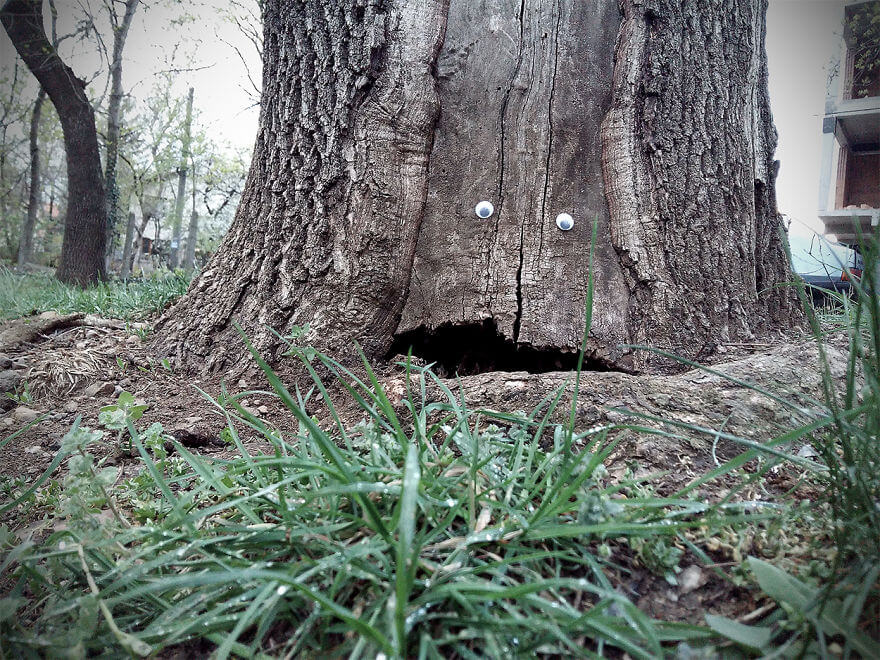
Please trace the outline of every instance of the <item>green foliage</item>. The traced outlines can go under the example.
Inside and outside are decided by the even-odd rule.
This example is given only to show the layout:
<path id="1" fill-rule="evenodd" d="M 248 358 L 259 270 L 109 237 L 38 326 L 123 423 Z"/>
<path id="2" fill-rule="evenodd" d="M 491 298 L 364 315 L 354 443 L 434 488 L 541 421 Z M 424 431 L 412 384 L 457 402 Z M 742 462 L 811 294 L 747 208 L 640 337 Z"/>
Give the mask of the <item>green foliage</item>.
<path id="1" fill-rule="evenodd" d="M 185 292 L 189 284 L 189 276 L 183 273 L 171 273 L 138 280 L 107 282 L 83 289 L 63 284 L 52 276 L 41 274 L 20 274 L 0 267 L 0 318 L 15 318 L 51 310 L 61 313 L 92 313 L 111 318 L 134 319 L 144 318 L 161 310 Z"/>
<path id="2" fill-rule="evenodd" d="M 848 9 L 845 25 L 845 31 L 849 48 L 853 54 L 853 79 L 854 97 L 867 96 L 871 87 L 876 85 L 880 74 L 880 2 L 868 2 Z"/>
<path id="3" fill-rule="evenodd" d="M 845 599 L 827 598 L 820 589 L 809 585 L 767 562 L 751 557 L 748 563 L 761 589 L 781 606 L 771 625 L 748 626 L 724 617 L 708 615 L 705 620 L 712 629 L 745 649 L 767 655 L 772 653 L 789 657 L 828 657 L 840 655 L 840 651 L 834 652 L 828 639 L 843 639 L 845 645 L 841 650 L 849 657 L 854 651 L 862 658 L 874 657 L 878 644 L 859 629 L 863 613 L 862 609 L 871 589 L 880 575 L 880 565 L 875 566 L 860 589 L 851 591 Z"/>
<path id="4" fill-rule="evenodd" d="M 823 499 L 809 505 L 823 517 L 820 525 L 814 524 L 817 534 L 833 542 L 833 548 L 823 548 L 826 559 L 803 568 L 811 582 L 801 581 L 785 570 L 752 557 L 747 565 L 761 589 L 781 606 L 758 625 L 751 628 L 720 617 L 707 617 L 709 626 L 746 650 L 778 654 L 783 657 L 814 657 L 856 653 L 871 658 L 878 648 L 880 603 L 880 409 L 880 299 L 876 265 L 880 249 L 880 233 L 860 240 L 860 249 L 865 261 L 862 280 L 853 279 L 854 297 L 838 296 L 835 308 L 815 310 L 802 282 L 797 289 L 820 351 L 824 401 L 802 400 L 790 395 L 783 396 L 702 367 L 783 406 L 802 419 L 803 423 L 763 445 L 722 431 L 654 418 L 674 427 L 682 427 L 749 447 L 749 451 L 723 464 L 678 494 L 682 494 L 710 480 L 732 474 L 749 460 L 759 459 L 759 470 L 741 481 L 732 494 L 785 466 L 798 466 L 804 470 L 804 478 L 814 482 Z M 843 392 L 836 388 L 824 344 L 826 333 L 820 319 L 835 332 L 844 331 L 849 341 L 849 356 Z M 815 450 L 817 461 L 807 460 L 788 451 L 793 443 L 806 441 Z M 802 511 L 780 509 L 779 520 L 804 515 Z"/>

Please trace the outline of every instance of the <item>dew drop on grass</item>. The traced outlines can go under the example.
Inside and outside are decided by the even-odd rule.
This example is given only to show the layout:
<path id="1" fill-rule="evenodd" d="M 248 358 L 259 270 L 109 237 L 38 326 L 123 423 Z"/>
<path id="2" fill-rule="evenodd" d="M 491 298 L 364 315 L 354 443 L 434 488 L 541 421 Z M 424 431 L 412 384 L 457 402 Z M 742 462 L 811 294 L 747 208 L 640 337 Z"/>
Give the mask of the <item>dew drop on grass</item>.
<path id="1" fill-rule="evenodd" d="M 282 585 L 277 587 L 276 592 L 277 595 L 282 596 L 288 592 L 290 587 L 286 585 Z"/>
<path id="2" fill-rule="evenodd" d="M 450 508 L 454 507 L 457 503 L 458 502 L 454 499 L 450 498 L 445 501 L 445 505 Z"/>

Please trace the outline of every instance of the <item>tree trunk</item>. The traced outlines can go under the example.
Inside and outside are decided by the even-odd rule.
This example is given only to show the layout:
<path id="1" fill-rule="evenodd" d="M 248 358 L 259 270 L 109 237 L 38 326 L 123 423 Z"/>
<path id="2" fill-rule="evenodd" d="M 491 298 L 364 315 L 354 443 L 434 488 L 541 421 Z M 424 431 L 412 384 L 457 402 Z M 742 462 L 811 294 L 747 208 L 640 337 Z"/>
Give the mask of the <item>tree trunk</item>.
<path id="1" fill-rule="evenodd" d="M 769 112 L 764 41 L 766 0 L 514 0 L 390 2 L 378 8 L 309 2 L 290 12 L 277 0 L 265 4 L 264 92 L 259 133 L 251 171 L 235 221 L 220 248 L 188 293 L 162 320 L 160 336 L 183 360 L 218 368 L 241 357 L 240 342 L 222 340 L 237 320 L 266 352 L 278 346 L 267 327 L 283 333 L 308 324 L 306 340 L 339 354 L 357 340 L 373 358 L 408 350 L 462 373 L 499 369 L 547 370 L 573 367 L 583 332 L 592 223 L 598 222 L 594 269 L 595 293 L 588 351 L 598 366 L 636 370 L 661 366 L 651 353 L 626 346 L 647 343 L 697 359 L 721 341 L 744 339 L 799 319 L 793 295 L 780 286 L 788 277 L 775 202 L 775 134 Z M 481 200 L 491 202 L 495 213 L 479 218 L 474 209 Z"/>
<path id="2" fill-rule="evenodd" d="M 35 101 L 31 117 L 29 138 L 30 172 L 27 213 L 21 228 L 17 262 L 19 266 L 23 266 L 31 261 L 33 254 L 33 241 L 40 200 L 40 180 L 39 129 L 42 106 L 46 97 L 45 91 L 40 87 Z"/>
<path id="3" fill-rule="evenodd" d="M 140 225 L 136 227 L 137 237 L 137 245 L 132 262 L 132 274 L 137 275 L 135 268 L 139 263 L 143 254 L 144 234 L 152 216 L 148 214 L 144 214 Z"/>
<path id="4" fill-rule="evenodd" d="M 47 38 L 43 26 L 41 0 L 8 0 L 0 11 L 0 19 L 19 55 L 47 93 L 57 111 L 63 130 L 67 162 L 68 184 L 68 202 L 61 256 L 57 276 L 61 281 L 85 285 L 106 277 L 104 261 L 106 209 L 105 193 L 93 110 L 85 92 L 85 85 L 61 59 Z"/>
<path id="5" fill-rule="evenodd" d="M 125 280 L 131 275 L 132 259 L 132 250 L 135 231 L 135 212 L 129 211 L 123 247 L 122 261 L 120 271 L 120 277 Z"/>
<path id="6" fill-rule="evenodd" d="M 120 23 L 116 17 L 115 9 L 111 9 L 114 24 L 113 37 L 113 50 L 110 68 L 111 86 L 108 106 L 107 133 L 105 143 L 105 180 L 107 195 L 107 237 L 108 261 L 112 247 L 113 237 L 117 222 L 119 193 L 117 178 L 118 150 L 121 133 L 121 106 L 123 97 L 122 76 L 123 52 L 128 32 L 140 0 L 126 0 L 124 13 Z"/>
<path id="7" fill-rule="evenodd" d="M 189 88 L 187 100 L 185 121 L 180 164 L 178 168 L 178 184 L 174 217 L 172 228 L 171 259 L 171 268 L 177 268 L 180 264 L 180 246 L 183 210 L 185 201 L 185 191 L 190 153 L 192 111 L 194 88 Z"/>
<path id="8" fill-rule="evenodd" d="M 195 255 L 198 236 L 198 232 L 199 216 L 195 208 L 192 208 L 188 229 L 186 251 L 184 263 L 184 269 L 191 272 L 195 266 Z"/>

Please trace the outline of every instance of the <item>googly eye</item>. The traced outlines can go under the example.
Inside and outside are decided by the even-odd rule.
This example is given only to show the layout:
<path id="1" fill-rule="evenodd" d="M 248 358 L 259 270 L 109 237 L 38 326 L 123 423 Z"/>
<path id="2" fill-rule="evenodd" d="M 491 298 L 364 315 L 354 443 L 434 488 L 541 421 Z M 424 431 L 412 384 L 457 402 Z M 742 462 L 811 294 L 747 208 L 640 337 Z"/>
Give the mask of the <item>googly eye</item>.
<path id="1" fill-rule="evenodd" d="M 482 219 L 488 218 L 492 216 L 494 212 L 494 207 L 491 202 L 487 201 L 482 201 L 477 204 L 475 208 L 475 212 L 478 217 Z"/>
<path id="2" fill-rule="evenodd" d="M 574 223 L 574 219 L 570 214 L 566 213 L 560 213 L 556 218 L 556 225 L 560 230 L 567 231 L 573 228 Z"/>

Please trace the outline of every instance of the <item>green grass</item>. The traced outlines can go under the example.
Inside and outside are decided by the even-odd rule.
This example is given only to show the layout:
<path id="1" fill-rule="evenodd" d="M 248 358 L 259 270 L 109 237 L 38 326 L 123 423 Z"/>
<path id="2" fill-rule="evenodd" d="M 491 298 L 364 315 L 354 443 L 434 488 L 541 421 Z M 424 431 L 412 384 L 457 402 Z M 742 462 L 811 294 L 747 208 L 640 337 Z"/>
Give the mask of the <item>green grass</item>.
<path id="1" fill-rule="evenodd" d="M 216 657 L 313 654 L 360 657 L 434 657 L 605 653 L 617 647 L 635 658 L 658 658 L 667 640 L 698 642 L 711 635 L 707 628 L 655 621 L 642 614 L 606 575 L 613 567 L 606 544 L 637 547 L 653 557 L 673 549 L 680 532 L 700 526 L 713 529 L 760 517 L 731 508 L 716 510 L 695 499 L 642 497 L 638 479 L 611 482 L 601 466 L 613 445 L 606 428 L 570 435 L 566 427 L 547 423 L 562 395 L 550 395 L 542 411 L 510 415 L 471 410 L 448 388 L 442 403 L 426 399 L 426 385 L 443 384 L 426 369 L 412 370 L 414 384 L 401 419 L 371 375 L 366 383 L 322 357 L 361 404 L 365 421 L 349 429 L 340 420 L 325 431 L 305 410 L 326 392 L 320 380 L 311 394 L 288 392 L 264 363 L 276 394 L 299 425 L 290 437 L 266 426 L 238 404 L 239 395 L 214 402 L 229 419 L 229 436 L 242 455 L 226 462 L 200 458 L 176 443 L 177 461 L 164 456 L 159 430 L 128 429 L 146 467 L 134 502 L 125 500 L 123 488 L 113 508 L 133 513 L 97 524 L 89 512 L 106 507 L 110 496 L 93 484 L 114 482 L 114 469 L 82 464 L 96 433 L 77 428 L 61 448 L 78 458 L 62 494 L 51 505 L 74 522 L 38 546 L 18 546 L 6 555 L 17 564 L 2 633 L 15 656 L 57 652 L 62 645 L 78 645 L 86 654 L 111 647 L 152 652 L 191 639 L 208 639 L 217 645 Z M 252 456 L 238 438 L 242 428 L 262 435 L 274 450 Z"/>
<path id="2" fill-rule="evenodd" d="M 245 393 L 210 400 L 228 423 L 223 435 L 240 455 L 227 461 L 200 457 L 168 438 L 157 423 L 145 429 L 122 402 L 103 418 L 107 433 L 74 426 L 50 468 L 35 482 L 6 482 L 2 513 L 24 504 L 49 512 L 48 537 L 35 545 L 0 529 L 0 576 L 7 597 L 0 603 L 0 636 L 9 657 L 106 654 L 150 655 L 185 643 L 208 642 L 215 657 L 460 657 L 541 656 L 724 657 L 871 657 L 878 647 L 878 577 L 880 573 L 880 328 L 880 307 L 869 269 L 853 301 L 842 301 L 841 324 L 851 340 L 845 391 L 837 392 L 827 372 L 824 400 L 805 402 L 736 381 L 799 415 L 801 422 L 765 445 L 726 432 L 667 421 L 664 431 L 643 427 L 634 414 L 630 425 L 577 430 L 571 413 L 563 425 L 549 422 L 570 397 L 564 387 L 527 412 L 474 410 L 428 368 L 406 365 L 406 396 L 394 405 L 366 361 L 356 374 L 307 347 L 290 347 L 314 380 L 309 391 L 289 390 L 255 351 L 252 355 L 290 416 L 290 432 L 271 427 L 239 404 Z M 630 563 L 636 561 L 674 584 L 684 548 L 722 578 L 750 590 L 756 601 L 772 605 L 748 624 L 712 615 L 700 626 L 653 620 L 638 609 L 625 587 Z M 648 478 L 610 479 L 604 464 L 622 433 L 659 433 L 680 440 L 682 428 L 743 446 L 744 452 L 666 497 L 656 495 Z M 803 503 L 780 497 L 754 506 L 738 501 L 746 488 L 760 490 L 768 473 L 785 470 L 823 494 L 819 501 Z M 726 572 L 716 566 L 708 542 L 742 540 L 759 534 L 773 543 L 770 562 L 749 556 Z M 130 444 L 143 463 L 140 475 L 114 487 L 118 469 L 95 458 L 96 443 Z M 726 497 L 707 503 L 703 488 L 722 478 Z M 270 451 L 251 454 L 241 439 L 245 434 L 262 438 Z M 363 421 L 347 425 L 337 412 L 339 404 L 359 409 Z M 812 460 L 792 453 L 807 441 L 819 455 Z M 820 347 L 825 334 L 813 313 L 810 319 Z M 796 550 L 785 545 L 807 543 L 815 534 L 817 547 Z M 321 408 L 330 421 L 321 424 L 310 412 Z M 67 456 L 63 479 L 50 477 Z M 430 384 L 444 394 L 438 399 L 428 396 Z"/>
<path id="3" fill-rule="evenodd" d="M 144 318 L 162 309 L 169 303 L 184 293 L 189 283 L 190 275 L 170 274 L 149 278 L 125 281 L 116 280 L 83 289 L 62 283 L 52 276 L 44 274 L 19 274 L 5 268 L 0 268 L 0 319 L 16 318 L 51 310 L 62 314 L 82 312 L 129 320 Z"/>

